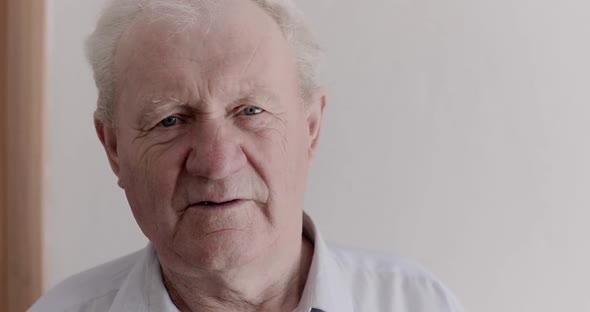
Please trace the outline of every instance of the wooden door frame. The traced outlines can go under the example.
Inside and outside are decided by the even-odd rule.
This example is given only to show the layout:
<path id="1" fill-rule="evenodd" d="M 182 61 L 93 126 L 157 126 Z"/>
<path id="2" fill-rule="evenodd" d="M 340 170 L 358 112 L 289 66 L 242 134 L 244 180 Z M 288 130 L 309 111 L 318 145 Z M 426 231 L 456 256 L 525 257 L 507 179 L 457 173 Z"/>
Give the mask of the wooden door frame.
<path id="1" fill-rule="evenodd" d="M 12 312 L 25 311 L 41 295 L 43 286 L 42 236 L 43 172 L 43 140 L 46 75 L 46 0 L 0 0 L 0 155 L 0 311 Z"/>

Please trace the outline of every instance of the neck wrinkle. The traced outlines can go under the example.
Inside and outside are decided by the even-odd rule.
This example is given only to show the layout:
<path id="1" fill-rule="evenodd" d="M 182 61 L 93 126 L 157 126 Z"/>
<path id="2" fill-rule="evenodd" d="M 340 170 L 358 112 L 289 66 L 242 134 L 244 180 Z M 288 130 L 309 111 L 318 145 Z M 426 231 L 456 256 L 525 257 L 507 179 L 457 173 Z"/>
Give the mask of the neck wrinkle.
<path id="1" fill-rule="evenodd" d="M 271 265 L 260 267 L 278 267 L 277 272 L 271 274 L 262 285 L 269 285 L 259 290 L 252 290 L 230 285 L 221 277 L 216 281 L 206 281 L 200 280 L 196 283 L 175 274 L 161 265 L 162 278 L 166 289 L 170 298 L 179 311 L 183 312 L 236 311 L 246 312 L 271 311 L 293 311 L 297 306 L 304 290 L 312 260 L 314 249 L 313 242 L 303 235 L 298 252 L 289 265 L 283 267 Z M 247 285 L 247 281 L 243 283 L 233 283 L 236 284 Z M 248 292 L 256 294 L 248 296 Z"/>

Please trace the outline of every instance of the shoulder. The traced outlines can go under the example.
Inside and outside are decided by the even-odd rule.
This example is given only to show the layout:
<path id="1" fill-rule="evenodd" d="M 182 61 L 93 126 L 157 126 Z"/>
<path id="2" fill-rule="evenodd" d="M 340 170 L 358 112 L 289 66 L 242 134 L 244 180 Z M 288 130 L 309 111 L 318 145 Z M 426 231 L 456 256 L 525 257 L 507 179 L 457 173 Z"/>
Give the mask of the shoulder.
<path id="1" fill-rule="evenodd" d="M 463 309 L 453 293 L 438 279 L 431 273 L 417 263 L 401 256 L 330 246 L 329 251 L 330 255 L 340 268 L 345 282 L 355 294 L 356 307 L 364 307 L 359 310 L 387 311 L 462 312 Z"/>
<path id="2" fill-rule="evenodd" d="M 29 312 L 62 311 L 107 311 L 121 286 L 124 282 L 133 267 L 140 259 L 145 250 L 141 250 L 72 276 L 63 281 L 51 289 L 36 302 L 29 310 Z"/>
<path id="3" fill-rule="evenodd" d="M 395 277 L 415 279 L 435 279 L 430 273 L 417 263 L 399 255 L 392 255 L 379 252 L 348 248 L 331 245 L 328 248 L 329 254 L 342 268 L 351 273 L 358 274 L 363 274 Z"/>

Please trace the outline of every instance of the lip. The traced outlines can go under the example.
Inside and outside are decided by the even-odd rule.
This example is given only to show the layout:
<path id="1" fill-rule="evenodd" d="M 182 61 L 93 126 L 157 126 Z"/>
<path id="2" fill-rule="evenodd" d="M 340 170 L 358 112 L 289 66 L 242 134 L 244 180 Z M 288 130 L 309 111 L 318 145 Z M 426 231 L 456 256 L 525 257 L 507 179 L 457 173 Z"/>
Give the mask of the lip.
<path id="1" fill-rule="evenodd" d="M 235 199 L 233 200 L 227 201 L 220 203 L 208 204 L 200 203 L 196 203 L 189 206 L 189 208 L 193 208 L 206 209 L 208 210 L 213 209 L 228 209 L 236 207 L 247 201 L 243 199 Z"/>

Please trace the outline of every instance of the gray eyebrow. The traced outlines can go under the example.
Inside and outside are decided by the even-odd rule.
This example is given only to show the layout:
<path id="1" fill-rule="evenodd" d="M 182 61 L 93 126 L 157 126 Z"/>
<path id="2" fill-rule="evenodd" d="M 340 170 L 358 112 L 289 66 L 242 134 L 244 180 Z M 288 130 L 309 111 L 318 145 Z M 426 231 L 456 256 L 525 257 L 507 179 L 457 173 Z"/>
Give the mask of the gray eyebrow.
<path id="1" fill-rule="evenodd" d="M 279 100 L 279 96 L 270 89 L 264 86 L 259 85 L 255 85 L 243 91 L 238 97 L 237 101 L 245 99 L 251 99 L 259 101 L 271 101 L 275 102 Z"/>
<path id="2" fill-rule="evenodd" d="M 168 97 L 164 98 L 160 97 L 152 97 L 146 99 L 142 101 L 145 105 L 142 109 L 138 117 L 139 125 L 144 126 L 151 120 L 154 116 L 159 115 L 160 112 L 168 110 L 172 107 L 180 106 L 184 104 L 182 101 L 173 97 Z"/>

